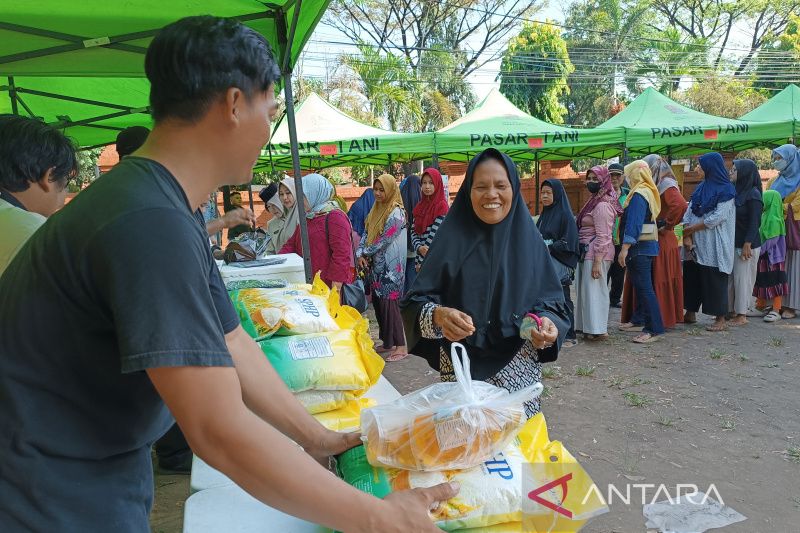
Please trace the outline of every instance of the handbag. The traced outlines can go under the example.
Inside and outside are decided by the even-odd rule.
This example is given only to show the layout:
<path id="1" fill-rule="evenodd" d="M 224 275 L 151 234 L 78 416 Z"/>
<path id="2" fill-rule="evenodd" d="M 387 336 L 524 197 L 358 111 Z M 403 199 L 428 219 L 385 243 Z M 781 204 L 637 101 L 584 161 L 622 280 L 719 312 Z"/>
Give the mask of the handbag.
<path id="1" fill-rule="evenodd" d="M 355 281 L 349 284 L 342 284 L 341 291 L 342 304 L 355 308 L 360 313 L 364 313 L 368 307 L 367 297 L 363 280 L 357 275 Z M 325 217 L 325 226 L 326 238 L 330 250 L 328 213 Z M 352 227 L 349 232 L 350 240 L 350 249 L 353 250 L 354 246 L 352 238 Z M 355 250 L 353 254 L 354 265 L 357 265 L 357 259 L 355 255 Z"/>
<path id="2" fill-rule="evenodd" d="M 259 228 L 253 231 L 249 231 L 241 234 L 231 241 L 226 247 L 223 254 L 223 258 L 226 264 L 254 261 L 261 257 L 266 253 L 267 247 L 271 239 L 263 229 Z"/>
<path id="3" fill-rule="evenodd" d="M 644 223 L 637 242 L 658 241 L 658 231 L 657 224 L 653 223 Z"/>

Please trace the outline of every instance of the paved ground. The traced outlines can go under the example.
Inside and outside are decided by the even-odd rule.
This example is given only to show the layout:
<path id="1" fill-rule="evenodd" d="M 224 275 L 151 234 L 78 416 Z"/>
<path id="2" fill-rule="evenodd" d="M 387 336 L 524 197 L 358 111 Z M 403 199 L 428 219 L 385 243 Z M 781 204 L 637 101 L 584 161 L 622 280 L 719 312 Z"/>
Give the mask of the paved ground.
<path id="1" fill-rule="evenodd" d="M 724 501 L 749 519 L 723 530 L 727 533 L 792 533 L 800 531 L 800 364 L 800 319 L 769 324 L 753 318 L 748 326 L 713 335 L 702 328 L 711 319 L 701 316 L 699 327 L 679 327 L 658 343 L 640 347 L 627 341 L 634 335 L 612 332 L 610 340 L 600 343 L 584 343 L 563 352 L 557 362 L 546 366 L 544 382 L 546 386 L 543 408 L 553 440 L 561 440 L 604 491 L 609 483 L 624 493 L 626 484 L 652 484 L 656 488 L 646 488 L 643 501 L 641 487 L 632 489 L 631 506 L 612 502 L 610 513 L 592 521 L 583 531 L 594 533 L 633 533 L 645 531 L 642 504 L 651 502 L 662 483 L 673 497 L 678 484 L 693 484 L 706 491 L 712 483 Z M 156 502 L 152 518 L 153 532 L 179 533 L 182 522 L 182 504 L 189 490 L 186 476 L 156 476 Z M 415 390 L 438 379 L 420 358 L 386 365 L 385 375 L 402 393 Z M 618 324 L 618 311 L 611 310 L 610 324 Z"/>

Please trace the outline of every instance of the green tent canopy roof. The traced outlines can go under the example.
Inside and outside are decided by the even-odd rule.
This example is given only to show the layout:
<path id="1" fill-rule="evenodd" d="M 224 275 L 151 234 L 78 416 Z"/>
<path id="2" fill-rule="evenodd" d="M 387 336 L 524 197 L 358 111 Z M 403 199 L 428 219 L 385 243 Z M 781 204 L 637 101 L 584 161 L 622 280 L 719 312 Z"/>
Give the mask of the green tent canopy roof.
<path id="1" fill-rule="evenodd" d="M 800 87 L 794 84 L 790 84 L 785 88 L 760 106 L 741 117 L 741 120 L 756 122 L 772 122 L 790 120 L 794 122 L 794 132 L 796 137 L 798 126 L 798 121 L 800 121 Z"/>
<path id="2" fill-rule="evenodd" d="M 302 169 L 318 169 L 356 164 L 367 165 L 383 165 L 393 162 L 428 158 L 433 152 L 433 133 L 400 133 L 378 128 L 361 123 L 336 108 L 313 92 L 295 111 L 295 117 L 301 164 Z M 270 168 L 278 170 L 287 170 L 292 168 L 287 121 L 283 120 L 276 129 L 267 148 L 263 151 L 257 168 Z"/>
<path id="3" fill-rule="evenodd" d="M 596 128 L 609 129 L 624 128 L 626 145 L 630 155 L 637 156 L 655 153 L 683 156 L 714 150 L 725 151 L 737 151 L 762 146 L 774 146 L 782 144 L 792 135 L 792 120 L 771 121 L 759 123 L 718 117 L 700 112 L 679 104 L 652 88 L 648 88 L 622 111 Z"/>
<path id="4" fill-rule="evenodd" d="M 83 0 L 79 2 L 67 2 L 63 0 L 38 0 L 32 1 L 5 2 L 0 11 L 0 76 L 58 76 L 131 77 L 144 76 L 144 54 L 151 39 L 160 28 L 185 16 L 212 14 L 216 16 L 236 18 L 263 34 L 275 49 L 277 57 L 283 58 L 287 55 L 280 43 L 291 42 L 288 67 L 293 65 L 328 5 L 329 0 L 282 0 L 267 2 L 256 0 L 151 0 L 113 1 Z M 294 35 L 288 35 L 294 15 L 298 17 Z"/>
<path id="5" fill-rule="evenodd" d="M 185 16 L 209 14 L 236 18 L 264 35 L 273 47 L 277 60 L 285 67 L 292 67 L 325 10 L 330 0 L 275 0 L 269 3 L 256 0 L 207 0 L 203 2 L 184 0 L 136 0 L 123 2 L 88 0 L 76 3 L 52 0 L 38 0 L 34 2 L 6 2 L 0 9 L 0 112 L 34 116 L 62 129 L 83 148 L 113 143 L 119 131 L 133 125 L 152 126 L 148 106 L 149 84 L 144 75 L 144 55 L 151 39 L 160 28 Z M 290 30 L 296 13 L 297 17 L 295 31 Z"/>
<path id="6" fill-rule="evenodd" d="M 590 156 L 603 158 L 619 154 L 624 137 L 621 129 L 576 129 L 551 124 L 538 119 L 520 110 L 496 89 L 492 89 L 488 95 L 468 114 L 436 132 L 436 150 L 440 159 L 456 161 L 467 161 L 478 152 L 491 147 L 499 149 L 518 161 L 523 160 L 567 159 Z"/>

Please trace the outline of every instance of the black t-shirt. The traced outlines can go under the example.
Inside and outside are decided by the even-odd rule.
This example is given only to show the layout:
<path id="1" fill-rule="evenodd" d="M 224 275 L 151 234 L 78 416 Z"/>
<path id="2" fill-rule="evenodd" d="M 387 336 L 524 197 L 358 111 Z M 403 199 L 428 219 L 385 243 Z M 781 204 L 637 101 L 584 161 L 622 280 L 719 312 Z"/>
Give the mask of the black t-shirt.
<path id="1" fill-rule="evenodd" d="M 116 532 L 149 532 L 148 517 L 154 495 L 150 447 L 172 424 L 172 418 L 144 370 L 168 366 L 233 366 L 223 335 L 238 327 L 238 320 L 209 249 L 207 236 L 177 180 L 159 163 L 129 156 L 49 219 L 21 250 L 0 279 L 0 527 L 1 531 Z"/>

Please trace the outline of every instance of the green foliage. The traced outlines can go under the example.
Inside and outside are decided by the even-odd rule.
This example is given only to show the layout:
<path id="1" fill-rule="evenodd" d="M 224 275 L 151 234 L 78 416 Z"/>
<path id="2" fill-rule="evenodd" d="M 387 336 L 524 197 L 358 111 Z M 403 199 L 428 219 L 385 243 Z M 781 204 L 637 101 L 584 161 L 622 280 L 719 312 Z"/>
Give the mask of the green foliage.
<path id="1" fill-rule="evenodd" d="M 77 192 L 91 183 L 99 176 L 99 170 L 97 166 L 98 161 L 103 148 L 96 148 L 91 150 L 81 150 L 77 152 L 77 156 L 79 167 L 78 173 L 74 179 L 68 184 L 68 188 L 69 192 Z"/>
<path id="2" fill-rule="evenodd" d="M 524 24 L 520 33 L 510 41 L 502 61 L 500 75 L 500 91 L 517 106 L 540 119 L 553 123 L 562 124 L 567 111 L 559 98 L 570 93 L 566 78 L 575 69 L 569 58 L 567 46 L 558 29 L 550 25 L 533 22 Z"/>
<path id="3" fill-rule="evenodd" d="M 635 54 L 636 65 L 632 71 L 628 73 L 628 85 L 632 92 L 638 93 L 646 86 L 653 86 L 663 93 L 672 95 L 678 90 L 682 77 L 700 72 L 706 67 L 707 57 L 707 39 L 687 37 L 675 28 L 669 28 L 660 33 L 660 40 L 649 42 L 645 48 Z"/>
<path id="4" fill-rule="evenodd" d="M 712 115 L 730 118 L 738 118 L 765 102 L 767 98 L 757 91 L 748 80 L 737 80 L 729 77 L 719 76 L 714 76 L 695 83 L 686 91 L 678 96 L 678 100 L 695 109 Z"/>

